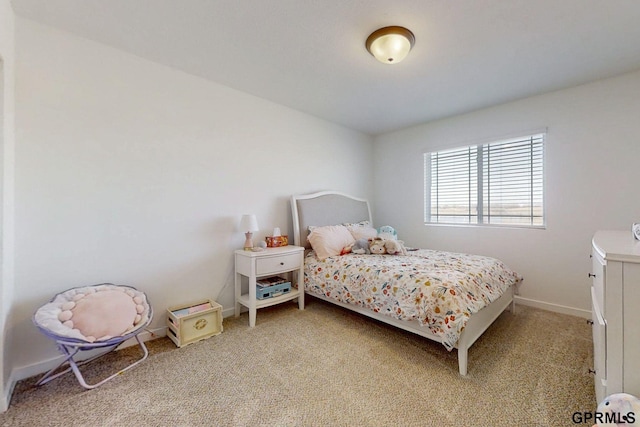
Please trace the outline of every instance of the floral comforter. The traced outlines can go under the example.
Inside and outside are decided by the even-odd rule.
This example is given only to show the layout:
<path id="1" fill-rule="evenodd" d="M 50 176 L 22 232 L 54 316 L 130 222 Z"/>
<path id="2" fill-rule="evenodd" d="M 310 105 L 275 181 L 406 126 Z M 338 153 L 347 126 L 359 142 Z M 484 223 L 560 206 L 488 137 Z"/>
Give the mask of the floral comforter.
<path id="1" fill-rule="evenodd" d="M 421 325 L 429 327 L 432 333 L 442 338 L 442 342 L 449 351 L 454 348 L 470 316 L 497 299 L 512 285 L 522 278 L 497 259 L 481 256 L 421 249 L 404 255 L 360 255 L 352 254 L 330 257 L 320 262 L 312 250 L 305 258 L 305 291 L 345 303 L 357 305 L 402 320 L 417 320 Z"/>

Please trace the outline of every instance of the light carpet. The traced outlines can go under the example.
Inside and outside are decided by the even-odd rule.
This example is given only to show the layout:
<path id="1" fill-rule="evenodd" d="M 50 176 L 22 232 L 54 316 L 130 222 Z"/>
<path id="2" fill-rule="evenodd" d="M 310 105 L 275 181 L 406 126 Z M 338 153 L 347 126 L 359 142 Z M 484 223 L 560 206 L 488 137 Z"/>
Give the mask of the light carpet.
<path id="1" fill-rule="evenodd" d="M 309 297 L 305 310 L 300 311 L 294 303 L 288 303 L 259 310 L 256 327 L 249 329 L 247 312 L 238 318 L 225 318 L 223 334 L 177 349 L 167 337 L 147 342 L 151 355 L 143 363 L 93 390 L 82 389 L 71 372 L 40 387 L 34 386 L 37 377 L 18 382 L 9 410 L 0 416 L 2 426 L 412 426 L 573 426 L 572 413 L 595 410 L 594 381 L 588 370 L 592 365 L 591 329 L 584 319 L 517 305 L 516 314 L 504 312 L 469 351 L 469 371 L 466 377 L 459 376 L 456 351 L 448 352 L 442 345 Z M 83 368 L 87 382 L 95 382 L 139 357 L 139 348 L 131 347 L 110 354 Z"/>

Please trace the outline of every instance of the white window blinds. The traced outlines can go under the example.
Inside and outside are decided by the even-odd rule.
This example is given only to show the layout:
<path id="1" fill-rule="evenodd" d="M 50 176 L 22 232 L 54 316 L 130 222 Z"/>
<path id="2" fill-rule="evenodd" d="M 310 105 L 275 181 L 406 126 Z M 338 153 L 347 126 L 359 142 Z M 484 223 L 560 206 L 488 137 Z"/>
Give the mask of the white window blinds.
<path id="1" fill-rule="evenodd" d="M 425 153 L 425 222 L 430 223 L 507 225 L 538 227 L 544 226 L 543 168 L 544 132 L 533 135 L 437 152 Z"/>

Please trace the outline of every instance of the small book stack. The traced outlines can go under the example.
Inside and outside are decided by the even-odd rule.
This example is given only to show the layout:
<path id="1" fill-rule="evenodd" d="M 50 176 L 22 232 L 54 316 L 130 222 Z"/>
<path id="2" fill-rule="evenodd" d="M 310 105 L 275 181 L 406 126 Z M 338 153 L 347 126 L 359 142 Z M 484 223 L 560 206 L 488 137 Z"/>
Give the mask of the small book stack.
<path id="1" fill-rule="evenodd" d="M 172 311 L 172 314 L 176 317 L 180 317 L 195 313 L 213 308 L 210 302 L 206 302 L 204 303 Z"/>
<path id="2" fill-rule="evenodd" d="M 284 278 L 277 276 L 272 277 L 257 279 L 256 284 L 256 297 L 259 299 L 264 299 L 278 296 L 287 293 L 291 291 L 291 282 Z"/>

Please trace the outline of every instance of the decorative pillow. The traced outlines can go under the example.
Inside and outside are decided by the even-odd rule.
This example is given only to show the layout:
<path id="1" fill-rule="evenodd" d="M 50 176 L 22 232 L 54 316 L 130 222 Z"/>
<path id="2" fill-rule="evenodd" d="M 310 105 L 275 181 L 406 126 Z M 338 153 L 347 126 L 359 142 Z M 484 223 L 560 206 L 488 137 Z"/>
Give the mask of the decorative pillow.
<path id="1" fill-rule="evenodd" d="M 362 221 L 358 223 L 346 223 L 344 224 L 352 235 L 355 240 L 362 239 L 370 239 L 376 238 L 378 234 L 377 230 L 370 225 L 369 221 Z"/>
<path id="2" fill-rule="evenodd" d="M 341 224 L 348 227 L 351 226 L 371 226 L 370 222 L 368 220 L 364 220 L 356 223 L 343 223 Z"/>
<path id="3" fill-rule="evenodd" d="M 72 301 L 64 303 L 58 318 L 65 325 L 81 332 L 89 342 L 106 340 L 116 336 L 123 335 L 134 327 L 136 323 L 140 322 L 144 309 L 142 298 L 135 296 L 133 292 L 129 292 L 122 290 L 106 289 L 75 294 Z"/>
<path id="4" fill-rule="evenodd" d="M 313 227 L 308 239 L 319 260 L 325 260 L 327 257 L 340 255 L 341 251 L 346 247 L 354 243 L 355 239 L 346 227 L 342 225 L 331 225 L 333 226 Z"/>

